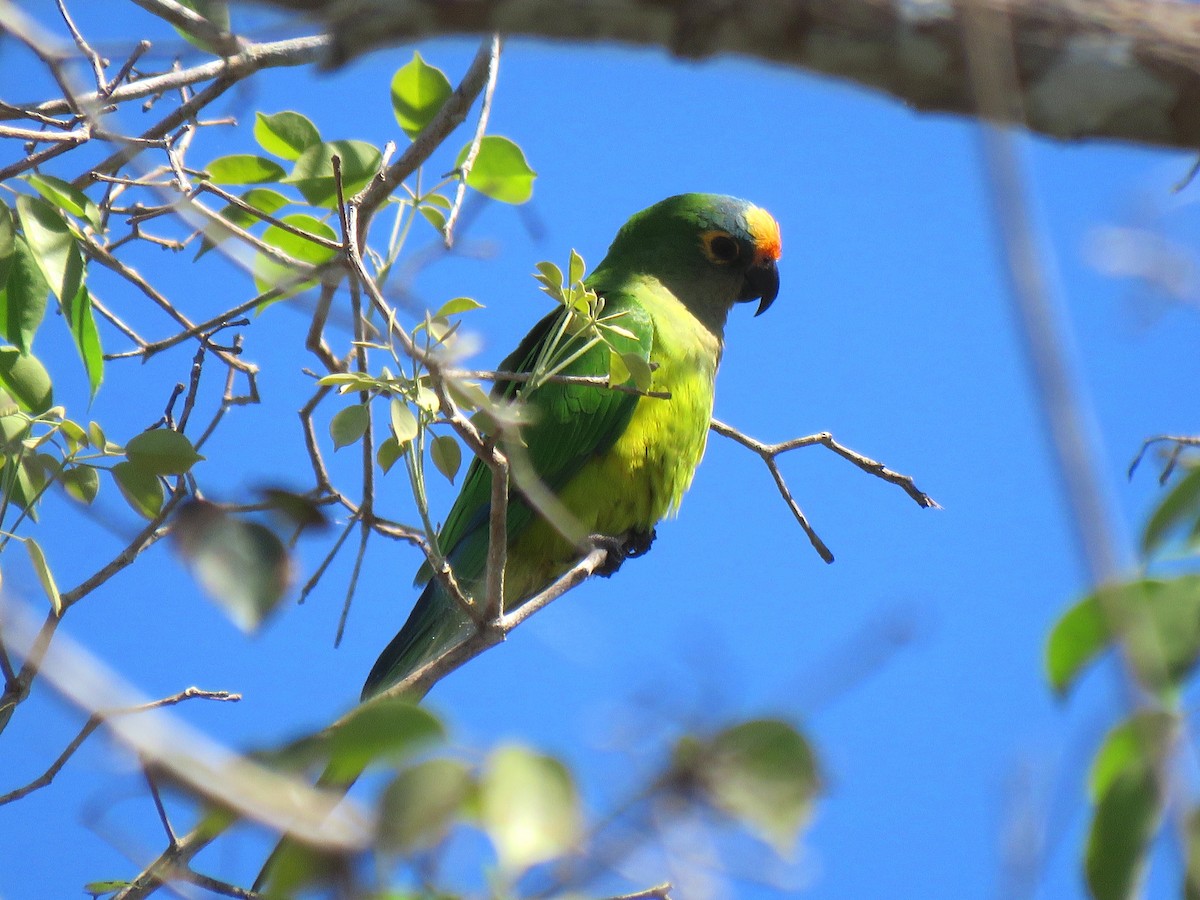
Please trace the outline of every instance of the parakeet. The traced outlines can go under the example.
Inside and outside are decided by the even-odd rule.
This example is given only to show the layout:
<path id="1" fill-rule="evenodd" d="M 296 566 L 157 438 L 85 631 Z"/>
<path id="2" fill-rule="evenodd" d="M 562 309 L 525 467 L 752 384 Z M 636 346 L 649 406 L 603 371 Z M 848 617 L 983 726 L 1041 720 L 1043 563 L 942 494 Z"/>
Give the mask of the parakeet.
<path id="1" fill-rule="evenodd" d="M 521 401 L 523 413 L 517 452 L 585 534 L 650 537 L 657 521 L 675 512 L 692 479 L 706 444 L 727 315 L 735 303 L 760 300 L 756 316 L 770 307 L 779 290 L 780 230 L 775 220 L 763 209 L 731 196 L 693 193 L 670 197 L 634 215 L 618 232 L 605 258 L 583 283 L 603 300 L 602 320 L 616 327 L 606 333 L 612 347 L 597 343 L 562 368 L 560 375 L 609 375 L 613 350 L 641 358 L 651 373 L 651 391 L 670 393 L 667 399 L 579 384 L 498 382 L 493 395 Z M 425 565 L 417 579 L 428 582 L 405 624 L 375 663 L 362 692 L 364 700 L 388 688 L 469 635 L 475 624 Z M 549 585 L 581 556 L 579 551 L 513 487 L 507 513 L 508 540 L 504 603 L 509 611 Z M 465 594 L 484 603 L 491 488 L 490 470 L 475 459 L 437 540 Z M 544 362 L 548 347 L 570 339 L 566 310 L 561 306 L 541 320 L 498 367 L 503 372 L 529 373 Z"/>

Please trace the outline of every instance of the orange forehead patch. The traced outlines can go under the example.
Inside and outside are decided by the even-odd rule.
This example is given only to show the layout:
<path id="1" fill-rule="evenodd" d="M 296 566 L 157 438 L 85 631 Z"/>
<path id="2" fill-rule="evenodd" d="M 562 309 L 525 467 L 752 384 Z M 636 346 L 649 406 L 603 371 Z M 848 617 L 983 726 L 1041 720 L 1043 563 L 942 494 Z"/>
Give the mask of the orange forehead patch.
<path id="1" fill-rule="evenodd" d="M 778 224 L 771 215 L 761 208 L 752 206 L 746 211 L 745 216 L 749 232 L 756 245 L 757 256 L 774 260 L 778 260 L 781 254 L 781 237 Z"/>

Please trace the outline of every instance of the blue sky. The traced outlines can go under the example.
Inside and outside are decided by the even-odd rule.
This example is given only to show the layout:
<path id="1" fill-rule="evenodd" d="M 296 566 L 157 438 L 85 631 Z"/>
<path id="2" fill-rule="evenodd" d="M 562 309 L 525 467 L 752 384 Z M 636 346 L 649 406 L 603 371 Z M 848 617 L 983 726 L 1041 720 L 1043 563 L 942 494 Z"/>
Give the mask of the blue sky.
<path id="1" fill-rule="evenodd" d="M 781 297 L 761 319 L 741 307 L 732 313 L 715 409 L 719 418 L 769 441 L 822 431 L 914 478 L 945 507 L 931 512 L 817 446 L 790 455 L 783 466 L 798 500 L 838 560 L 827 567 L 810 548 L 756 457 L 715 436 L 678 520 L 663 525 L 651 554 L 553 604 L 499 647 L 440 684 L 428 699 L 465 747 L 516 739 L 561 754 L 575 766 L 591 810 L 601 811 L 660 763 L 669 735 L 741 716 L 781 715 L 803 726 L 819 751 L 830 785 L 783 889 L 733 879 L 728 896 L 907 897 L 1082 896 L 1078 862 L 1085 820 L 1084 769 L 1100 735 L 1122 710 L 1118 679 L 1107 663 L 1088 676 L 1066 705 L 1054 700 L 1042 676 L 1042 645 L 1054 618 L 1086 587 L 1000 267 L 974 122 L 915 113 L 851 86 L 745 61 L 677 63 L 662 53 L 513 41 L 505 48 L 490 129 L 519 141 L 539 175 L 528 207 L 485 206 L 457 255 L 422 271 L 414 291 L 431 306 L 465 293 L 488 307 L 470 318 L 483 343 L 480 364 L 495 364 L 546 307 L 529 274 L 538 259 L 564 261 L 573 246 L 593 265 L 628 215 L 671 193 L 697 190 L 737 194 L 770 209 L 782 226 Z M 1098 460 L 1125 556 L 1157 488 L 1149 469 L 1128 482 L 1124 470 L 1145 436 L 1196 432 L 1195 410 L 1178 396 L 1200 377 L 1196 302 L 1169 302 L 1099 272 L 1087 254 L 1100 228 L 1152 224 L 1182 242 L 1196 237 L 1195 189 L 1169 194 L 1192 162 L 1185 154 L 1098 144 L 1071 146 L 1023 138 L 1045 257 L 1074 335 L 1071 355 L 1089 401 Z M 322 725 L 351 705 L 374 658 L 408 613 L 416 553 L 379 543 L 369 556 L 342 648 L 331 647 L 352 556 L 344 554 L 305 606 L 289 606 L 259 637 L 246 638 L 197 592 L 165 545 L 72 611 L 63 629 L 152 697 L 194 685 L 243 691 L 239 706 L 191 704 L 179 714 L 236 746 L 262 745 Z M 0 810 L 0 897 L 78 896 L 83 882 L 134 873 L 121 850 L 156 853 L 162 840 L 141 782 L 98 736 L 45 791 Z M 263 407 L 235 410 L 196 473 L 210 495 L 232 497 L 249 486 L 304 477 L 294 409 L 305 399 L 303 317 L 280 307 L 250 333 L 247 355 L 263 365 Z M 412 49 L 397 47 L 327 76 L 300 70 L 267 73 L 213 108 L 242 122 L 197 139 L 191 160 L 251 149 L 252 110 L 300 109 L 330 138 L 403 141 L 388 107 L 387 82 Z M 57 323 L 48 322 L 38 348 L 61 376 L 68 408 L 131 435 L 160 416 L 165 396 L 145 386 L 183 379 L 190 354 L 110 367 L 90 415 L 80 368 Z M 109 485 L 99 504 L 106 527 L 80 526 L 60 502 L 37 533 L 66 585 L 85 575 L 136 523 Z M 6 735 L 4 790 L 35 777 L 73 736 L 82 719 L 41 692 L 18 712 Z M 186 309 L 210 309 L 249 296 L 249 279 L 214 254 L 198 264 L 140 248 L 130 257 Z M 77 4 L 81 26 L 113 55 L 152 20 L 120 4 Z M 1013 893 L 1003 847 L 1015 829 L 1033 827 L 1048 842 L 1032 894 Z M 243 880 L 261 857 L 262 842 L 249 835 L 204 859 L 202 871 Z M 47 90 L 10 42 L 0 46 L 0 83 L 6 100 Z M 420 49 L 455 80 L 474 53 L 475 41 L 437 41 Z M 32 573 L 5 560 L 5 589 L 40 603 Z M 1173 855 L 1163 852 L 1151 885 L 1173 886 Z M 100 296 L 136 309 L 129 292 L 111 282 Z M 402 513 L 404 484 L 385 481 L 384 492 Z M 762 873 L 768 855 L 752 853 L 741 874 Z M 320 558 L 311 548 L 301 562 L 305 576 Z M 49 20 L 52 3 L 28 4 Z M 178 46 L 159 28 L 162 50 Z"/>

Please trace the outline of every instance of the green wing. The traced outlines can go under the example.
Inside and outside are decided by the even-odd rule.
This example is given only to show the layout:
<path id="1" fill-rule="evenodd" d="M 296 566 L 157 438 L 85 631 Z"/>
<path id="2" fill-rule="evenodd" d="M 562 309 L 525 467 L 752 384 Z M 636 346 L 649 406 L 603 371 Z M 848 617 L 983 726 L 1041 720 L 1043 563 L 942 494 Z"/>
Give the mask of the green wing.
<path id="1" fill-rule="evenodd" d="M 556 492 L 574 476 L 587 460 L 606 451 L 622 434 L 639 400 L 638 395 L 597 387 L 550 382 L 530 392 L 519 382 L 498 383 L 492 396 L 522 399 L 530 421 L 519 433 L 534 472 L 552 492 Z M 453 562 L 461 579 L 477 577 L 483 566 L 490 509 L 491 471 L 475 458 L 470 465 L 461 490 L 439 534 L 439 547 Z M 653 334 L 653 324 L 645 308 L 627 293 L 605 296 L 605 317 L 620 313 L 613 323 L 634 336 L 611 335 L 612 344 L 620 353 L 636 353 L 649 363 Z M 500 370 L 529 374 L 544 346 L 557 331 L 566 311 L 559 309 L 543 318 L 500 365 Z M 570 364 L 561 374 L 583 376 L 607 375 L 609 368 L 609 348 L 598 344 Z M 514 496 L 506 519 L 510 537 L 528 524 L 533 513 L 527 504 Z M 426 582 L 433 575 L 428 565 L 421 566 L 416 582 Z"/>

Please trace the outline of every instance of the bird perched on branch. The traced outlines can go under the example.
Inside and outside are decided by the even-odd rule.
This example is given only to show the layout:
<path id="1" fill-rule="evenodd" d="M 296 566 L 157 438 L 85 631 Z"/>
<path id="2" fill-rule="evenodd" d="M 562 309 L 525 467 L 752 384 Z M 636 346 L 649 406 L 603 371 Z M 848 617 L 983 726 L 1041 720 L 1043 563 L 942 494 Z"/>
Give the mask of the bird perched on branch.
<path id="1" fill-rule="evenodd" d="M 524 381 L 498 381 L 493 396 L 520 403 L 524 425 L 500 445 L 512 462 L 513 483 L 507 510 L 507 561 L 504 572 L 504 610 L 511 611 L 550 585 L 582 556 L 578 536 L 606 535 L 611 566 L 648 548 L 656 522 L 676 510 L 706 446 L 726 317 L 735 303 L 759 300 L 758 315 L 777 298 L 780 233 L 776 221 L 761 208 L 729 196 L 691 193 L 668 198 L 633 216 L 619 231 L 602 263 L 579 285 L 554 285 L 545 269 L 541 280 L 563 305 L 542 319 L 503 362 L 499 370 L 526 376 Z M 396 684 L 467 637 L 478 626 L 426 564 L 417 577 L 427 584 L 404 626 L 379 657 L 364 686 L 364 701 Z M 464 595 L 480 608 L 485 601 L 492 488 L 491 470 L 476 458 L 437 539 Z M 642 392 L 554 380 L 554 376 L 602 376 Z M 534 480 L 548 491 L 554 503 L 540 504 L 529 486 Z"/>

